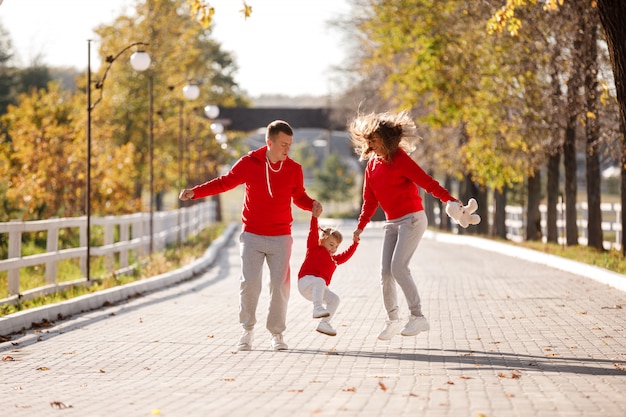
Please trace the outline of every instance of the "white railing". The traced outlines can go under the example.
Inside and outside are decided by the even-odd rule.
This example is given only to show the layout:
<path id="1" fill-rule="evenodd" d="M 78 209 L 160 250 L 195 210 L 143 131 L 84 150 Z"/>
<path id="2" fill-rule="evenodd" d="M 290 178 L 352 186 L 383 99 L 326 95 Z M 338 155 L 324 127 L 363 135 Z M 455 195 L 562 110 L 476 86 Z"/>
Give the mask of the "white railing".
<path id="1" fill-rule="evenodd" d="M 72 218 L 63 218 L 33 221 L 13 221 L 0 224 L 0 234 L 8 234 L 8 258 L 0 260 L 0 272 L 6 271 L 6 281 L 8 298 L 0 300 L 0 304 L 51 293 L 68 286 L 87 281 L 86 272 L 87 247 L 86 242 L 86 216 Z M 102 228 L 103 244 L 90 247 L 90 257 L 103 257 L 105 269 L 111 273 L 121 272 L 130 269 L 129 260 L 134 253 L 136 260 L 147 254 L 150 246 L 149 214 L 144 212 L 119 216 L 91 217 L 92 229 Z M 161 250 L 167 245 L 186 239 L 190 236 L 215 223 L 215 203 L 211 199 L 200 204 L 169 211 L 155 212 L 153 216 L 153 232 L 152 241 L 154 250 Z M 26 291 L 20 291 L 20 268 L 44 265 L 46 285 Z M 78 259 L 83 278 L 74 281 L 61 283 L 57 282 L 57 262 L 67 259 Z M 46 253 L 22 256 L 22 234 L 44 232 L 46 236 Z M 78 229 L 79 247 L 59 249 L 59 230 Z"/>
<path id="2" fill-rule="evenodd" d="M 14 302 L 20 298 L 29 298 L 53 292 L 79 282 L 85 282 L 86 278 L 68 282 L 57 283 L 57 262 L 67 259 L 78 259 L 84 277 L 86 273 L 86 217 L 77 217 L 24 222 L 16 221 L 0 224 L 0 233 L 8 234 L 8 258 L 0 261 L 0 272 L 7 271 L 8 298 L 0 300 L 0 304 Z M 148 212 L 120 216 L 96 217 L 91 219 L 92 227 L 102 227 L 103 244 L 99 246 L 92 246 L 90 252 L 92 257 L 102 257 L 107 270 L 113 273 L 123 271 L 131 267 L 129 263 L 130 255 L 134 253 L 138 259 L 147 254 L 150 242 Z M 153 243 L 155 250 L 159 250 L 201 230 L 215 222 L 215 203 L 210 200 L 200 204 L 176 210 L 155 213 Z M 621 209 L 620 204 L 602 204 L 602 227 L 605 234 L 611 236 L 611 240 L 604 243 L 605 248 L 620 248 L 622 228 L 620 223 Z M 505 222 L 507 239 L 513 241 L 523 241 L 525 234 L 525 208 L 507 205 Z M 26 291 L 20 291 L 20 268 L 44 265 L 47 285 Z M 21 255 L 22 234 L 31 232 L 46 232 L 47 245 L 45 253 L 26 256 Z M 80 247 L 58 249 L 60 229 L 79 228 Z M 587 241 L 587 203 L 579 203 L 578 210 L 579 243 L 585 245 Z M 557 223 L 560 244 L 565 242 L 565 219 L 563 213 L 564 205 L 559 205 Z M 546 233 L 546 208 L 543 204 L 540 208 L 544 240 Z"/>
<path id="3" fill-rule="evenodd" d="M 605 249 L 620 249 L 622 228 L 621 223 L 621 204 L 617 203 L 601 203 L 602 219 L 602 229 L 605 235 L 611 236 L 611 240 L 606 240 L 602 243 Z M 517 206 L 505 206 L 506 218 L 505 222 L 506 230 L 506 236 L 508 240 L 519 242 L 525 240 L 526 214 L 525 208 Z M 577 224 L 579 232 L 578 242 L 582 245 L 586 245 L 588 240 L 587 228 L 588 220 L 588 206 L 586 202 L 577 203 Z M 557 220 L 558 242 L 565 245 L 566 241 L 564 204 L 557 204 Z M 547 230 L 546 226 L 547 208 L 545 205 L 540 205 L 541 223 L 543 240 L 546 241 Z"/>

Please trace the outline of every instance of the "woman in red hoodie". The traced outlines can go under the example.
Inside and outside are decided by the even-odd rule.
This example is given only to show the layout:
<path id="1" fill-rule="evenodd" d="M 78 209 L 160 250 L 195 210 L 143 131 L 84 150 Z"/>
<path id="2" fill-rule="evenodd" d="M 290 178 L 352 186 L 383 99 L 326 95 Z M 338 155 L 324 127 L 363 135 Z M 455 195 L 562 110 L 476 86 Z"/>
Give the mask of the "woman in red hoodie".
<path id="1" fill-rule="evenodd" d="M 242 263 L 242 274 L 240 282 L 240 321 L 242 333 L 237 346 L 238 350 L 251 350 L 258 302 L 262 287 L 263 263 L 267 263 L 270 273 L 270 300 L 266 326 L 271 334 L 271 347 L 275 350 L 284 350 L 288 348 L 283 338 L 283 333 L 286 328 L 286 315 L 290 289 L 290 259 L 293 240 L 291 235 L 292 215 L 292 202 L 301 209 L 310 211 L 316 207 L 321 211 L 321 204 L 308 196 L 303 185 L 303 173 L 301 165 L 289 158 L 288 153 L 293 140 L 293 130 L 287 122 L 278 120 L 269 124 L 266 131 L 266 145 L 245 155 L 236 162 L 228 173 L 190 189 L 183 189 L 178 197 L 182 200 L 197 199 L 222 193 L 245 183 L 245 193 L 242 212 L 243 230 L 240 236 L 240 248 Z"/>
<path id="2" fill-rule="evenodd" d="M 350 247 L 344 252 L 337 254 L 337 250 L 343 239 L 340 232 L 331 228 L 320 229 L 318 220 L 321 210 L 314 208 L 312 214 L 307 242 L 307 251 L 299 273 L 298 287 L 302 296 L 313 303 L 313 319 L 322 318 L 316 330 L 321 333 L 331 336 L 337 335 L 335 329 L 331 326 L 330 321 L 339 306 L 339 297 L 328 288 L 337 266 L 348 261 L 355 252 L 358 245 L 359 240 L 356 236 Z M 322 233 L 320 238 L 320 230 Z"/>
<path id="3" fill-rule="evenodd" d="M 412 143 L 418 138 L 415 124 L 408 113 L 402 112 L 398 114 L 386 113 L 373 113 L 366 115 L 359 115 L 350 125 L 351 137 L 362 160 L 368 160 L 364 176 L 363 203 L 354 237 L 358 238 L 380 204 L 386 216 L 381 257 L 381 281 L 383 301 L 387 314 L 386 325 L 377 337 L 382 340 L 388 340 L 399 333 L 405 336 L 413 336 L 423 331 L 429 330 L 429 323 L 422 313 L 420 297 L 409 267 L 409 263 L 427 227 L 427 219 L 419 192 L 420 187 L 443 202 L 456 201 L 449 192 L 423 170 L 409 155 Z M 396 283 L 401 287 L 411 314 L 404 327 L 400 322 Z"/>

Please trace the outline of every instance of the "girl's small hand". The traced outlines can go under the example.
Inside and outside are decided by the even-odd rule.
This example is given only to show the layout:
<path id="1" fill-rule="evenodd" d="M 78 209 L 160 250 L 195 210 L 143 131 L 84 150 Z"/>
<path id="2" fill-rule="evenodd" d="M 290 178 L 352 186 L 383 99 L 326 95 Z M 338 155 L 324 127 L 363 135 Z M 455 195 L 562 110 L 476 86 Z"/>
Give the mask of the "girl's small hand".
<path id="1" fill-rule="evenodd" d="M 358 242 L 360 241 L 360 235 L 362 232 L 362 230 L 360 229 L 358 229 L 353 232 L 353 241 Z"/>

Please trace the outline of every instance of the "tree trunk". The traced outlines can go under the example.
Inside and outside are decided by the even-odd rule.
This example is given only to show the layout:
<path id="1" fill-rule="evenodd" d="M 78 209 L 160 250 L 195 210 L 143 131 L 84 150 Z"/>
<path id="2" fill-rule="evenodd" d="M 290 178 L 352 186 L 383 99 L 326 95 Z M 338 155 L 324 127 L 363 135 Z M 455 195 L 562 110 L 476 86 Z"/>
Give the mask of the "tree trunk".
<path id="1" fill-rule="evenodd" d="M 494 204 L 494 213 L 493 222 L 492 235 L 499 238 L 506 239 L 506 224 L 505 226 L 506 214 L 505 210 L 506 204 L 506 188 L 501 191 L 495 189 L 493 194 Z"/>
<path id="2" fill-rule="evenodd" d="M 434 211 L 435 203 L 436 198 L 431 195 L 427 193 L 424 193 L 423 203 L 425 214 L 427 215 L 428 223 L 429 225 L 433 226 L 436 224 L 436 220 Z M 434 172 L 428 172 L 429 176 L 434 176 Z"/>
<path id="3" fill-rule="evenodd" d="M 477 215 L 479 214 L 481 218 L 481 222 L 476 226 L 478 234 L 485 235 L 485 236 L 489 235 L 489 224 L 488 217 L 489 219 L 488 199 L 488 195 L 486 187 L 480 187 L 476 186 L 476 198 L 478 205 Z"/>
<path id="4" fill-rule="evenodd" d="M 482 220 L 476 227 L 476 229 L 467 229 L 459 228 L 459 234 L 464 234 L 471 230 L 476 230 L 477 234 L 489 235 L 488 209 L 487 196 L 486 190 L 473 182 L 469 174 L 465 176 L 461 186 L 460 195 L 459 199 L 466 205 L 470 198 L 475 198 L 478 204 L 478 209 L 476 213 L 479 214 Z"/>
<path id="5" fill-rule="evenodd" d="M 557 61 L 561 54 L 561 48 L 557 47 L 553 52 L 550 65 L 551 71 L 551 86 L 552 92 L 551 99 L 554 112 L 551 118 L 551 127 L 550 132 L 551 136 L 550 146 L 548 154 L 546 188 L 546 232 L 547 242 L 554 243 L 558 243 L 559 234 L 558 229 L 558 211 L 557 207 L 560 202 L 560 164 L 563 147 L 561 136 L 562 133 L 560 121 L 563 120 L 563 102 L 561 84 L 560 78 L 561 74 L 561 68 Z"/>
<path id="6" fill-rule="evenodd" d="M 621 203 L 622 207 L 621 220 L 622 228 L 625 229 L 626 221 L 626 23 L 626 3 L 622 0 L 598 0 L 597 4 L 600 20 L 605 33 L 608 49 L 610 54 L 616 91 L 617 100 L 620 108 L 622 135 L 621 148 L 621 162 L 622 166 L 621 179 Z M 621 244 L 621 253 L 626 256 L 626 233 L 622 233 Z"/>
<path id="7" fill-rule="evenodd" d="M 601 208 L 601 183 L 599 153 L 598 109 L 597 74 L 598 70 L 597 55 L 597 36 L 598 26 L 597 15 L 594 10 L 585 14 L 582 20 L 584 26 L 580 29 L 585 35 L 583 51 L 585 66 L 584 84 L 586 96 L 585 126 L 586 138 L 586 169 L 588 213 L 587 222 L 588 246 L 598 249 L 603 249 L 602 213 Z"/>
<path id="8" fill-rule="evenodd" d="M 571 71 L 568 83 L 567 106 L 567 115 L 563 151 L 565 174 L 565 184 L 564 191 L 566 207 L 565 206 L 566 228 L 566 242 L 568 246 L 577 245 L 578 241 L 577 212 L 576 206 L 577 200 L 577 172 L 576 149 L 576 128 L 578 121 L 579 107 L 578 103 L 579 92 L 581 81 L 581 75 L 579 66 L 573 65 Z M 578 31 L 573 46 L 574 48 L 575 62 L 581 62 L 580 58 L 577 56 L 580 51 L 584 34 Z M 578 19 L 582 19 L 582 12 L 577 8 Z"/>
<path id="9" fill-rule="evenodd" d="M 541 225 L 541 214 L 539 208 L 541 197 L 541 179 L 540 170 L 536 169 L 533 175 L 528 178 L 527 194 L 526 235 L 526 240 L 533 241 L 541 240 L 542 236 Z"/>
<path id="10" fill-rule="evenodd" d="M 553 243 L 558 243 L 558 213 L 557 206 L 559 202 L 559 197 L 560 193 L 559 188 L 559 183 L 560 175 L 559 171 L 561 155 L 560 152 L 555 154 L 551 154 L 548 159 L 547 176 L 547 212 L 546 221 L 547 241 Z"/>
<path id="11" fill-rule="evenodd" d="M 620 158 L 621 166 L 622 166 L 621 173 L 620 187 L 621 199 L 621 214 L 620 219 L 622 228 L 621 235 L 621 252 L 622 256 L 626 256 L 626 227 L 623 225 L 626 225 L 626 122 L 622 122 L 620 126 L 621 128 L 621 136 L 622 150 Z"/>
<path id="12" fill-rule="evenodd" d="M 440 228 L 443 230 L 450 231 L 452 225 L 451 220 L 445 212 L 445 204 L 440 203 L 441 221 Z M 452 178 L 450 175 L 446 175 L 445 178 L 444 187 L 448 190 L 454 195 L 451 189 L 452 187 Z"/>

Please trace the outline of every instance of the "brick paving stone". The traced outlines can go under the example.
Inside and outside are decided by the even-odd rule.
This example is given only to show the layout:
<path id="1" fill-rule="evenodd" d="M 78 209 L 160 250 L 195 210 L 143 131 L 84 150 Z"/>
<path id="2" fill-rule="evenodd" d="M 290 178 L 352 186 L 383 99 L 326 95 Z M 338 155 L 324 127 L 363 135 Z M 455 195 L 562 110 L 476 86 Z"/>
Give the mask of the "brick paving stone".
<path id="1" fill-rule="evenodd" d="M 191 417 L 222 416 L 248 417 L 337 416 L 428 416 L 507 417 L 512 416 L 619 417 L 626 416 L 626 293 L 582 276 L 464 244 L 453 244 L 426 237 L 411 263 L 431 330 L 414 337 L 398 336 L 387 342 L 375 339 L 385 321 L 377 275 L 382 232 L 377 224 L 367 228 L 354 258 L 338 268 L 331 286 L 342 300 L 332 323 L 339 333 L 332 338 L 315 332 L 317 321 L 311 318 L 312 305 L 298 294 L 296 276 L 305 252 L 307 224 L 295 224 L 291 294 L 285 338 L 290 350 L 282 352 L 271 351 L 265 324 L 268 298 L 267 277 L 257 312 L 258 322 L 251 352 L 236 352 L 235 345 L 239 337 L 238 310 L 239 253 L 236 234 L 222 251 L 216 264 L 198 278 L 104 308 L 75 315 L 48 328 L 13 335 L 11 341 L 0 344 L 0 417 L 45 416 L 138 416 Z M 355 223 L 345 223 L 339 226 L 348 244 Z M 406 303 L 401 302 L 402 315 L 407 316 Z"/>

